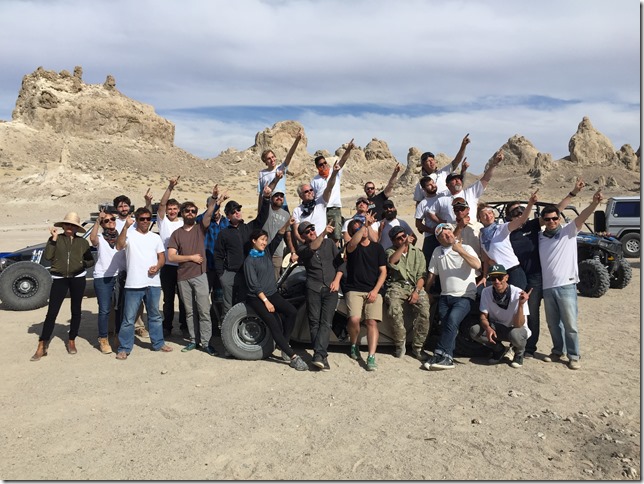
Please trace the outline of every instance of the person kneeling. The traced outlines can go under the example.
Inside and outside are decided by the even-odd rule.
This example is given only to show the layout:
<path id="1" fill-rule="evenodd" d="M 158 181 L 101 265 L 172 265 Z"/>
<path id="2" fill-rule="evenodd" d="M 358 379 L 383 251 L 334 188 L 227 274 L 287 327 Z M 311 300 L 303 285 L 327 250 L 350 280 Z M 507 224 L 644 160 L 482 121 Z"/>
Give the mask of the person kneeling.
<path id="1" fill-rule="evenodd" d="M 527 324 L 527 318 L 529 311 L 527 302 L 531 291 L 527 293 L 519 288 L 508 284 L 509 277 L 504 266 L 498 264 L 491 267 L 488 273 L 488 278 L 492 284 L 483 290 L 480 302 L 480 323 L 470 327 L 470 337 L 474 340 L 493 349 L 493 355 L 489 362 L 496 363 L 501 361 L 509 349 L 501 341 L 509 341 L 514 352 L 514 357 L 511 364 L 512 368 L 521 368 L 523 361 L 526 343 L 531 334 Z"/>

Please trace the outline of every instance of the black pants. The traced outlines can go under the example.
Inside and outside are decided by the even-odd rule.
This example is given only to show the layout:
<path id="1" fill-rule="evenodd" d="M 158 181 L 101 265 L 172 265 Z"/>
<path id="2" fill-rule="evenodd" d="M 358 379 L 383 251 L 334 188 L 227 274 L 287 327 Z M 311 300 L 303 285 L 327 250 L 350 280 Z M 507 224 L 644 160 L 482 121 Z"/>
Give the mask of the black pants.
<path id="1" fill-rule="evenodd" d="M 78 334 L 81 318 L 81 305 L 86 285 L 86 279 L 84 275 L 83 277 L 77 277 L 53 279 L 52 285 L 50 293 L 48 309 L 39 341 L 49 341 L 53 332 L 55 322 L 68 291 L 69 291 L 71 300 L 71 321 L 69 335 L 69 340 L 74 340 Z"/>
<path id="2" fill-rule="evenodd" d="M 160 278 L 163 295 L 163 330 L 171 330 L 174 317 L 174 299 L 178 292 L 177 281 L 177 276 L 178 266 L 168 265 L 164 265 L 160 271 Z M 185 307 L 180 297 L 179 299 L 179 318 L 180 328 L 187 328 Z"/>
<path id="3" fill-rule="evenodd" d="M 307 299 L 309 324 L 314 353 L 325 359 L 328 355 L 327 350 L 329 342 L 333 319 L 338 300 L 338 292 L 330 292 L 328 287 L 323 287 L 319 293 L 307 288 Z"/>
<path id="4" fill-rule="evenodd" d="M 246 302 L 255 312 L 268 326 L 270 330 L 277 347 L 286 353 L 289 357 L 293 357 L 295 354 L 289 343 L 290 337 L 294 327 L 297 313 L 297 309 L 282 297 L 278 292 L 268 297 L 268 298 L 275 308 L 275 313 L 270 313 L 266 308 L 265 303 L 255 296 L 248 296 Z"/>

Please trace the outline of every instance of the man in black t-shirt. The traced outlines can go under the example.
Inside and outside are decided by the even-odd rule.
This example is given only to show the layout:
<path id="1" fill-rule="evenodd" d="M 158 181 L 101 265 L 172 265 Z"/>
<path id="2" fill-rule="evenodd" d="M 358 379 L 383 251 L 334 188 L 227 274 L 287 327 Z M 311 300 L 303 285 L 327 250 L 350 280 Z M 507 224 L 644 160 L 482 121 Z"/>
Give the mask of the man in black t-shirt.
<path id="1" fill-rule="evenodd" d="M 382 320 L 382 290 L 387 274 L 385 251 L 379 243 L 372 242 L 368 237 L 369 228 L 375 221 L 372 214 L 367 214 L 365 222 L 358 220 L 350 220 L 348 227 L 348 232 L 351 237 L 346 247 L 347 253 L 347 281 L 345 298 L 348 310 L 347 329 L 351 343 L 350 355 L 353 360 L 360 360 L 358 337 L 360 332 L 360 323 L 364 313 L 364 322 L 367 329 L 368 354 L 367 363 L 367 371 L 373 371 L 377 369 L 375 357 L 379 334 L 377 323 Z"/>
<path id="2" fill-rule="evenodd" d="M 383 191 L 382 191 L 375 195 L 375 183 L 369 180 L 364 186 L 364 191 L 369 202 L 368 211 L 373 213 L 375 216 L 375 220 L 378 221 L 382 219 L 383 205 L 386 200 L 388 200 L 392 193 L 395 181 L 401 169 L 401 165 L 397 163 L 388 182 Z"/>

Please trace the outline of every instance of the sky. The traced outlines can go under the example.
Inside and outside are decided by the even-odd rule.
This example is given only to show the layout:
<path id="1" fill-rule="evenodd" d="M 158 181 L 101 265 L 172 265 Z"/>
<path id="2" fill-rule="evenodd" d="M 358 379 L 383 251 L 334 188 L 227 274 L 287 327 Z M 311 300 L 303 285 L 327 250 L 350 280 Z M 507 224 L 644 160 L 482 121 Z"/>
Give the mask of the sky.
<path id="1" fill-rule="evenodd" d="M 517 133 L 557 160 L 569 154 L 568 143 L 584 116 L 619 149 L 624 144 L 640 146 L 641 5 L 634 0 L 347 0 L 0 0 L 0 120 L 10 120 L 24 75 L 40 67 L 56 71 L 82 66 L 84 83 L 102 84 L 109 73 L 115 77 L 117 89 L 128 97 L 154 106 L 157 113 L 176 124 L 175 145 L 203 158 L 211 158 L 230 147 L 244 150 L 253 145 L 256 133 L 280 121 L 292 119 L 304 124 L 310 154 L 321 148 L 332 152 L 353 138 L 362 148 L 373 138 L 386 141 L 395 157 L 404 164 L 410 147 L 455 156 L 465 133 L 472 139 L 466 153 L 473 173 L 480 173 L 493 153 Z"/>

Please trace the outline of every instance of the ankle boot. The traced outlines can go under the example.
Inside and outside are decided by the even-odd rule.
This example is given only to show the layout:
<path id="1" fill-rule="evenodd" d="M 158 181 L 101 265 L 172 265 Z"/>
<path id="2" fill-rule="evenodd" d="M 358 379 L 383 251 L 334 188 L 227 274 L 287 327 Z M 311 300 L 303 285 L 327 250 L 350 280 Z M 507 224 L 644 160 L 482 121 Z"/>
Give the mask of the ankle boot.
<path id="1" fill-rule="evenodd" d="M 98 341 L 100 350 L 103 354 L 110 354 L 112 353 L 112 349 L 109 344 L 108 339 L 107 337 L 103 338 L 98 337 Z"/>
<path id="2" fill-rule="evenodd" d="M 68 353 L 72 355 L 76 354 L 77 352 L 77 350 L 75 346 L 75 340 L 71 339 L 68 342 L 67 349 Z"/>
<path id="3" fill-rule="evenodd" d="M 39 361 L 42 357 L 47 355 L 47 346 L 48 346 L 45 341 L 40 341 L 39 340 L 37 349 L 35 353 L 31 358 L 31 361 Z"/>

